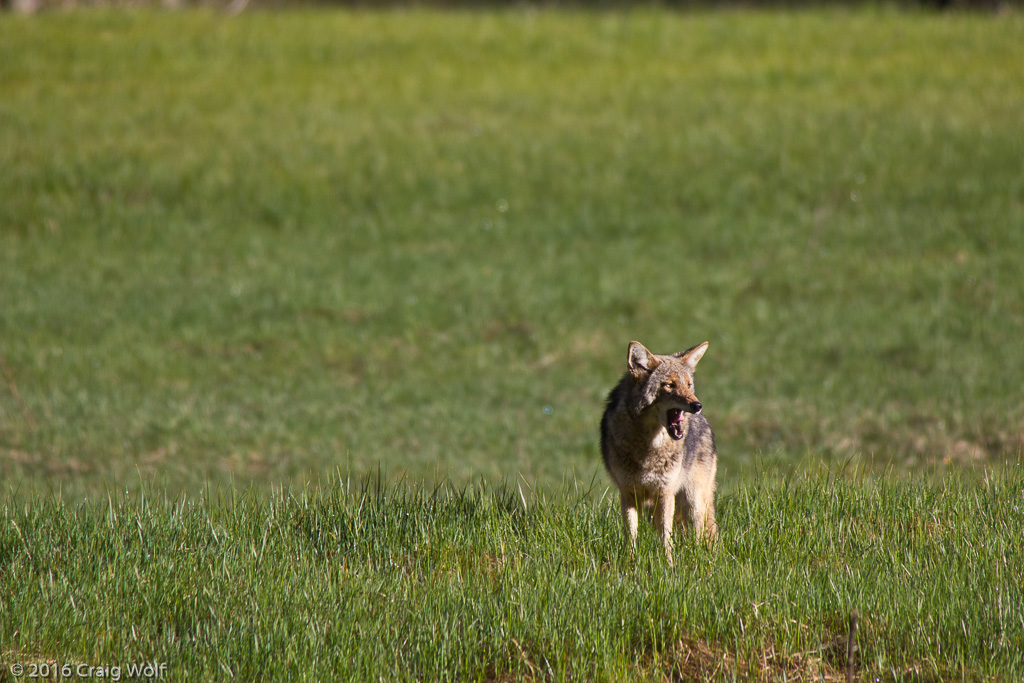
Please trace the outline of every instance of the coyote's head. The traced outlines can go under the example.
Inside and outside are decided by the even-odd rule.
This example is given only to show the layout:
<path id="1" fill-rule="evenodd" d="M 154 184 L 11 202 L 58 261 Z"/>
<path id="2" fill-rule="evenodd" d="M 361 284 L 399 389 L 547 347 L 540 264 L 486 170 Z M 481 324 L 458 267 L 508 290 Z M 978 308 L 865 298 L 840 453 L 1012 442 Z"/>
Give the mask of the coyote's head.
<path id="1" fill-rule="evenodd" d="M 631 408 L 637 416 L 647 410 L 656 410 L 669 436 L 677 441 L 683 437 L 685 414 L 698 414 L 703 407 L 694 392 L 693 373 L 697 364 L 707 349 L 709 342 L 704 342 L 681 353 L 669 355 L 654 355 L 637 340 L 629 344 L 628 357 L 628 369 L 635 386 Z"/>

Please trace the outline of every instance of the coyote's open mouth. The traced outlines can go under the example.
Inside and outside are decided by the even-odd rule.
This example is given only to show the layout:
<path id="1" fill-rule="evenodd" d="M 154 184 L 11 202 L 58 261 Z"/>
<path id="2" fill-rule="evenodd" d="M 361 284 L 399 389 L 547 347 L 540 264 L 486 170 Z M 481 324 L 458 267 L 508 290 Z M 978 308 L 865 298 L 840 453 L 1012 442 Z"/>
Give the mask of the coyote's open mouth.
<path id="1" fill-rule="evenodd" d="M 673 440 L 680 440 L 683 436 L 683 409 L 673 408 L 668 410 L 667 415 L 667 423 L 666 428 L 669 435 Z"/>

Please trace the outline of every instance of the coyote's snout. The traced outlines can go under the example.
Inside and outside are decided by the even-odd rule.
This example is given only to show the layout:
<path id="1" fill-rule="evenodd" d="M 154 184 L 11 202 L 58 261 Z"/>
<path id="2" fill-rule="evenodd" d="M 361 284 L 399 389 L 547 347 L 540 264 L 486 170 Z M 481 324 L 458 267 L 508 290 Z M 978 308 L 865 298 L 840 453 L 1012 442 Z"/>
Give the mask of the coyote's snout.
<path id="1" fill-rule="evenodd" d="M 627 371 L 609 396 L 601 424 L 601 448 L 605 465 L 619 490 L 627 543 L 634 549 L 638 532 L 639 508 L 653 503 L 655 509 L 654 520 L 670 564 L 672 560 L 672 523 L 687 516 L 699 536 L 713 541 L 717 536 L 714 503 L 715 479 L 717 460 L 713 432 L 702 412 L 702 405 L 694 392 L 693 371 L 710 343 L 705 342 L 676 355 L 655 355 L 637 341 L 629 344 Z"/>

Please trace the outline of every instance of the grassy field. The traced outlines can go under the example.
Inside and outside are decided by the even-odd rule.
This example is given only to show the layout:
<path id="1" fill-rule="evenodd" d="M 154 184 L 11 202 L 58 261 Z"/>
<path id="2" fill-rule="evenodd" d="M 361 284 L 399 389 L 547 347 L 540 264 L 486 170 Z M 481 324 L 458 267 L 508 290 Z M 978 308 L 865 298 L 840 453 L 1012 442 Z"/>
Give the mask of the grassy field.
<path id="1" fill-rule="evenodd" d="M 200 11 L 95 11 L 0 17 L 0 681 L 12 677 L 10 665 L 166 663 L 173 678 L 537 679 L 842 678 L 849 613 L 859 610 L 857 675 L 903 679 L 1024 677 L 1020 573 L 1024 367 L 1024 17 L 1020 14 L 929 14 L 876 9 L 763 12 L 345 11 L 250 12 L 234 18 Z M 661 563 L 649 528 L 635 567 L 625 556 L 597 450 L 597 427 L 605 395 L 622 372 L 631 338 L 663 353 L 711 340 L 697 375 L 697 392 L 719 437 L 722 541 L 717 550 L 683 546 L 675 571 Z"/>
<path id="2" fill-rule="evenodd" d="M 598 469 L 597 426 L 605 394 L 623 370 L 631 338 L 661 353 L 712 341 L 698 376 L 698 393 L 719 436 L 724 486 L 748 470 L 758 452 L 784 466 L 809 459 L 888 463 L 993 462 L 1022 449 L 1024 312 L 1020 286 L 1024 249 L 1024 22 L 1020 16 L 928 15 L 865 11 L 787 13 L 321 12 L 224 16 L 200 13 L 98 12 L 2 18 L 0 30 L 0 333 L 4 366 L 0 397 L 0 469 L 26 489 L 58 482 L 71 494 L 101 493 L 155 478 L 173 494 L 213 483 L 282 482 L 299 486 L 336 469 L 466 483 L 479 476 L 558 484 L 569 472 L 587 481 Z"/>
<path id="3" fill-rule="evenodd" d="M 1024 588 L 1020 579 L 1024 476 L 1019 468 L 979 484 L 955 478 L 917 484 L 805 476 L 774 483 L 745 483 L 720 506 L 722 538 L 713 550 L 688 539 L 678 545 L 674 569 L 667 567 L 650 526 L 644 526 L 636 562 L 624 551 L 618 514 L 611 500 L 566 486 L 529 499 L 514 488 L 479 486 L 469 489 L 413 490 L 401 485 L 338 486 L 289 492 L 236 492 L 197 499 L 116 495 L 98 504 L 69 505 L 56 498 L 4 509 L 0 535 L 0 627 L 4 637 L 0 681 L 13 681 L 10 666 L 96 666 L 165 665 L 170 680 L 675 680 L 744 678 L 758 680 L 845 680 L 850 614 L 858 612 L 854 669 L 859 680 L 1018 680 L 1024 672 Z"/>

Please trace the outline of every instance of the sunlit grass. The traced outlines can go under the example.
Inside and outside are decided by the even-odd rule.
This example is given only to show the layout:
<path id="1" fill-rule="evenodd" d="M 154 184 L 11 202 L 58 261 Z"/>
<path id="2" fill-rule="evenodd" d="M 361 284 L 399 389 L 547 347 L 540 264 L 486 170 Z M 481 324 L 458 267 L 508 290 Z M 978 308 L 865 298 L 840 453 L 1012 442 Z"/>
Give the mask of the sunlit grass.
<path id="1" fill-rule="evenodd" d="M 171 678 L 338 680 L 639 680 L 727 678 L 845 680 L 850 614 L 859 613 L 854 669 L 859 679 L 1014 679 L 1022 673 L 1023 597 L 1018 567 L 1024 515 L 1019 467 L 979 483 L 952 478 L 930 483 L 864 481 L 825 475 L 742 484 L 720 502 L 721 539 L 713 551 L 682 536 L 674 568 L 668 568 L 649 524 L 644 526 L 635 560 L 624 550 L 619 515 L 611 496 L 563 485 L 538 493 L 507 486 L 427 489 L 333 479 L 298 491 L 209 491 L 198 498 L 115 494 L 75 505 L 50 496 L 4 507 L 0 521 L 0 628 L 4 677 L 12 663 L 56 661 L 105 666 L 142 662 L 166 663 Z"/>

